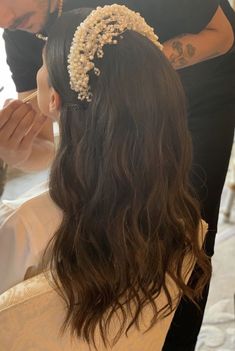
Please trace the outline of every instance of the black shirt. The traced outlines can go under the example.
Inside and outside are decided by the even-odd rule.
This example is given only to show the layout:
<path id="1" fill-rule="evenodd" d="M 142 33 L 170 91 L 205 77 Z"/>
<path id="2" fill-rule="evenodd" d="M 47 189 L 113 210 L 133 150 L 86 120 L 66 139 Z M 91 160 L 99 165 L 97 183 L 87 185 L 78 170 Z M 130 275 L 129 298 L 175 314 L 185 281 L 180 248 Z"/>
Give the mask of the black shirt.
<path id="1" fill-rule="evenodd" d="M 229 4 L 228 0 L 129 0 L 117 1 L 101 0 L 65 0 L 64 11 L 66 11 L 81 7 L 92 7 L 101 6 L 114 3 L 123 4 L 140 13 L 146 20 L 146 22 L 152 26 L 162 42 L 184 33 L 197 33 L 204 29 L 213 17 L 219 5 L 221 6 L 235 31 L 235 16 L 234 12 Z M 222 56 L 179 70 L 184 87 L 190 103 L 190 106 L 195 109 L 200 108 L 204 105 L 220 103 L 230 99 L 235 101 L 235 55 L 232 49 L 230 52 Z M 12 31 L 5 30 L 4 34 L 7 56 L 7 61 L 10 67 L 15 84 L 18 92 L 27 91 L 36 88 L 36 74 L 42 63 L 41 53 L 44 42 L 36 37 L 32 34 L 21 31 Z M 56 13 L 50 17 L 49 22 L 45 28 L 45 33 L 56 17 Z"/>

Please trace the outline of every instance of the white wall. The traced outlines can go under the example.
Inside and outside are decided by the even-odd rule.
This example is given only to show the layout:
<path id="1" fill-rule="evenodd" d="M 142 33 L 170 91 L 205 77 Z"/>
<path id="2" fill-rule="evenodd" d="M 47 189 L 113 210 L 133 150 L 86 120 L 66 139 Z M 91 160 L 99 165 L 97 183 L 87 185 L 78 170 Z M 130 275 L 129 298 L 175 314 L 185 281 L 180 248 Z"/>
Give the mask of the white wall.
<path id="1" fill-rule="evenodd" d="M 14 84 L 11 78 L 11 74 L 7 65 L 6 60 L 5 52 L 4 41 L 2 38 L 2 34 L 3 32 L 1 28 L 0 30 L 0 89 L 3 85 L 4 86 L 4 90 L 0 93 L 0 108 L 1 108 L 5 100 L 9 98 L 15 98 L 16 96 L 16 92 Z"/>

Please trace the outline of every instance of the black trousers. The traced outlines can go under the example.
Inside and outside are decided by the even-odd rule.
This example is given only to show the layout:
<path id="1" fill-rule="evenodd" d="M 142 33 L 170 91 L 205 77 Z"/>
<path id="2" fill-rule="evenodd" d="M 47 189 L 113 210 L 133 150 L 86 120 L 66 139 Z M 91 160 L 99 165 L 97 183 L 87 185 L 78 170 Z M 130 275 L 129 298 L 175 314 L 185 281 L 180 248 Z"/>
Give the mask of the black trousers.
<path id="1" fill-rule="evenodd" d="M 232 105 L 228 105 L 223 109 L 218 110 L 212 113 L 205 113 L 200 115 L 200 119 L 198 119 L 198 114 L 191 114 L 189 118 L 189 128 L 191 132 L 193 144 L 193 154 L 192 182 L 201 202 L 202 208 L 202 216 L 207 222 L 209 226 L 205 242 L 205 248 L 208 255 L 212 256 L 214 252 L 214 245 L 217 228 L 217 224 L 221 195 L 226 175 L 232 147 L 233 141 L 235 121 L 235 100 Z M 164 344 L 163 351 L 194 351 L 202 322 L 204 311 L 208 296 L 209 286 L 207 286 L 204 291 L 203 297 L 199 302 L 200 310 L 193 304 L 183 297 L 176 311 Z M 189 284 L 194 287 L 198 267 L 195 267 L 190 279 Z"/>

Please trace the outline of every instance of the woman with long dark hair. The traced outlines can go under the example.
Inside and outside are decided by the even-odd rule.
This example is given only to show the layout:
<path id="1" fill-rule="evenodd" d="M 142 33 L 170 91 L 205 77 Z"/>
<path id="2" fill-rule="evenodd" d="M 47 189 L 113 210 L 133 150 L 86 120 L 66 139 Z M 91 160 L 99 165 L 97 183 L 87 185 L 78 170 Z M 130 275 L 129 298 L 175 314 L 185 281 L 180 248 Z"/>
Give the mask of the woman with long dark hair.
<path id="1" fill-rule="evenodd" d="M 202 244 L 206 228 L 200 218 L 200 211 L 189 185 L 188 175 L 191 164 L 191 142 L 187 128 L 184 93 L 177 75 L 161 51 L 161 46 L 152 30 L 139 15 L 122 6 L 114 5 L 94 10 L 84 9 L 65 14 L 57 22 L 51 31 L 43 55 L 43 65 L 38 74 L 38 103 L 43 113 L 59 120 L 61 140 L 50 178 L 50 195 L 63 214 L 63 221 L 47 249 L 44 259 L 44 268 L 50 269 L 54 286 L 54 298 L 47 292 L 49 301 L 61 301 L 57 294 L 61 295 L 66 304 L 65 318 L 61 320 L 66 332 L 67 328 L 72 331 L 82 350 L 86 350 L 85 345 L 102 350 L 110 347 L 116 350 L 161 350 L 168 329 L 181 296 L 185 295 L 196 304 L 210 276 L 210 264 L 202 249 Z M 56 339 L 54 330 L 47 341 L 42 332 L 39 345 L 52 345 L 58 349 L 63 344 L 64 336 Z M 186 285 L 196 261 L 201 271 L 194 289 Z M 30 340 L 37 346 L 37 335 L 31 330 L 26 342 Z M 14 332 L 12 344 L 20 337 L 20 331 Z M 53 318 L 53 308 L 48 307 L 47 313 Z M 6 340 L 0 330 L 0 342 Z M 17 309 L 23 305 L 18 301 Z M 30 309 L 31 319 L 35 317 Z M 8 316 L 5 312 L 5 324 Z"/>

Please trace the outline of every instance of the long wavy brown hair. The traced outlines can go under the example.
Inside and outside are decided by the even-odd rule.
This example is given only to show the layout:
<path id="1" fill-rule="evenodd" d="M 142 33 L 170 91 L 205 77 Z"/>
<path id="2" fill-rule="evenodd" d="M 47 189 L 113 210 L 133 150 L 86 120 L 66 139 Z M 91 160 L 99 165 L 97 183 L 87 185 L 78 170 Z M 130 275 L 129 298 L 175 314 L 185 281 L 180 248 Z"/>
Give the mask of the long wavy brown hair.
<path id="1" fill-rule="evenodd" d="M 68 13 L 61 17 L 51 30 L 45 51 L 45 58 L 49 74 L 50 83 L 61 97 L 62 103 L 60 121 L 60 145 L 52 168 L 50 180 L 50 195 L 63 213 L 63 220 L 50 245 L 50 264 L 55 282 L 68 306 L 65 326 L 70 326 L 78 337 L 82 337 L 89 343 L 94 342 L 95 331 L 98 326 L 104 342 L 108 342 L 107 338 L 109 323 L 117 310 L 121 311 L 122 323 L 119 335 L 138 323 L 145 304 L 152 305 L 154 316 L 150 327 L 156 323 L 157 319 L 167 315 L 175 308 L 165 277 L 170 276 L 184 295 L 196 303 L 210 276 L 210 264 L 199 244 L 198 233 L 200 218 L 199 208 L 190 188 L 188 176 L 191 163 L 191 143 L 186 120 L 185 97 L 178 76 L 160 50 L 140 34 L 130 31 L 125 32 L 117 45 L 107 45 L 104 50 L 104 57 L 96 62 L 102 74 L 98 77 L 91 75 L 92 103 L 79 103 L 76 94 L 70 88 L 67 67 L 67 59 L 73 35 L 77 27 L 91 10 L 84 9 Z M 196 260 L 201 272 L 194 290 L 186 285 L 182 270 L 184 259 L 190 253 Z M 159 310 L 156 298 L 161 291 L 165 292 L 169 303 Z M 128 310 L 132 308 L 131 322 L 126 325 Z"/>

